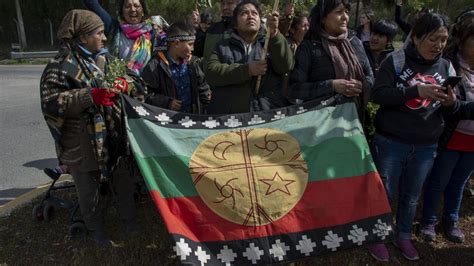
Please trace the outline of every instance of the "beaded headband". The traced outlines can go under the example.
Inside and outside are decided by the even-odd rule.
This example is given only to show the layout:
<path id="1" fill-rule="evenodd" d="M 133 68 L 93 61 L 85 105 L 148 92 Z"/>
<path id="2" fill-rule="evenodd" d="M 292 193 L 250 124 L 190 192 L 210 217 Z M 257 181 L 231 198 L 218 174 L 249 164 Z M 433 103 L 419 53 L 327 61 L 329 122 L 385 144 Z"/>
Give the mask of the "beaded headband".
<path id="1" fill-rule="evenodd" d="M 166 41 L 169 42 L 173 42 L 178 40 L 181 41 L 191 41 L 196 39 L 197 38 L 193 35 L 179 35 L 175 36 L 172 36 L 166 37 Z"/>

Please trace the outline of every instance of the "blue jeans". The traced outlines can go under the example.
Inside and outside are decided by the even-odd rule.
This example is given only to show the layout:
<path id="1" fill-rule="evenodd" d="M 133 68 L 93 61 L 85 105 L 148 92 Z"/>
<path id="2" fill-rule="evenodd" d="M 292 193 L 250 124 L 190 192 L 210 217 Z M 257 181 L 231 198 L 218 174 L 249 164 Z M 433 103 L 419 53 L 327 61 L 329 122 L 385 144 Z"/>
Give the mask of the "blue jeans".
<path id="1" fill-rule="evenodd" d="M 443 219 L 449 223 L 459 221 L 459 211 L 463 195 L 463 190 L 465 185 L 474 169 L 474 152 L 465 152 L 450 150 L 444 150 L 436 160 L 431 174 L 427 180 L 424 197 L 423 215 L 422 222 L 426 224 L 436 223 L 437 219 L 437 210 L 441 196 L 444 192 L 444 206 Z"/>
<path id="2" fill-rule="evenodd" d="M 375 163 L 384 184 L 389 199 L 393 206 L 393 201 L 398 194 L 398 207 L 396 211 L 396 230 L 400 239 L 411 239 L 412 226 L 415 215 L 419 197 L 425 180 L 431 170 L 436 156 L 437 144 L 429 145 L 413 145 L 407 144 L 390 139 L 377 134 L 374 139 L 375 151 Z"/>

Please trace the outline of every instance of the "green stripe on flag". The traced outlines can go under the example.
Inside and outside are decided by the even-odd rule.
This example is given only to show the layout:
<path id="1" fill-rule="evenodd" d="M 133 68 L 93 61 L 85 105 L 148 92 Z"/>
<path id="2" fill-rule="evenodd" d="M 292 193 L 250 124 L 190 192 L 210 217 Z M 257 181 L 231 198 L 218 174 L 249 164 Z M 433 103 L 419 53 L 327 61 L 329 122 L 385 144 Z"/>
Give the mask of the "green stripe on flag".
<path id="1" fill-rule="evenodd" d="M 370 172 L 376 171 L 367 143 L 364 136 L 358 135 L 359 136 L 332 138 L 312 147 L 301 147 L 304 158 L 308 166 L 310 182 L 342 178 L 347 178 L 364 175 Z M 188 167 L 190 158 L 185 156 L 156 156 L 144 158 L 136 156 L 138 162 L 150 188 L 158 190 L 163 197 L 168 198 L 197 196 L 198 194 L 192 182 Z"/>
<path id="2" fill-rule="evenodd" d="M 359 136 L 363 135 L 360 125 L 354 103 L 349 103 L 332 107 L 327 107 L 320 110 L 307 112 L 302 114 L 289 117 L 269 123 L 245 128 L 270 128 L 279 130 L 288 133 L 298 140 L 301 147 L 306 146 L 311 147 L 329 139 L 337 137 L 346 137 Z M 136 156 L 144 158 L 154 157 L 181 156 L 186 156 L 190 157 L 199 144 L 211 135 L 229 131 L 233 129 L 214 130 L 202 129 L 180 129 L 161 127 L 147 120 L 141 119 L 128 119 L 127 122 L 129 138 Z"/>

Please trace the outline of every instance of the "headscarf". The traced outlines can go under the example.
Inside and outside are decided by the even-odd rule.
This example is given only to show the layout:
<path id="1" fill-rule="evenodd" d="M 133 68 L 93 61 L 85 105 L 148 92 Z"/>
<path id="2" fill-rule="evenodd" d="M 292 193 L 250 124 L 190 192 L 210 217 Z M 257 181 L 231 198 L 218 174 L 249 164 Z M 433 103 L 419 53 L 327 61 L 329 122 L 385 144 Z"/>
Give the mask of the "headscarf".
<path id="1" fill-rule="evenodd" d="M 104 24 L 100 17 L 93 12 L 86 10 L 75 9 L 68 12 L 63 19 L 59 27 L 58 34 L 58 39 L 74 39 L 84 34 L 91 33 Z"/>

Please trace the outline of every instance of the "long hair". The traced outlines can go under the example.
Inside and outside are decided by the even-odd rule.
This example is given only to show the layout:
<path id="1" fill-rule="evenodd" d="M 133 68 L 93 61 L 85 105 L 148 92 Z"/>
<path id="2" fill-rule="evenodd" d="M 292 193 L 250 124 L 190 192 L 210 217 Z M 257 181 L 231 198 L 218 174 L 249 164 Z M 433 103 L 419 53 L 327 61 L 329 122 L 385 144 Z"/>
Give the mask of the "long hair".
<path id="1" fill-rule="evenodd" d="M 120 18 L 123 19 L 124 19 L 123 12 L 123 6 L 125 2 L 125 0 L 119 0 L 118 2 L 117 9 L 117 13 L 118 13 Z M 146 2 L 145 0 L 139 0 L 140 3 L 142 7 L 144 15 L 144 18 L 148 17 L 148 11 L 147 7 Z"/>
<path id="2" fill-rule="evenodd" d="M 419 18 L 414 25 L 412 29 L 411 38 L 417 38 L 423 40 L 431 33 L 435 32 L 442 27 L 446 27 L 449 31 L 449 26 L 447 17 L 443 15 L 435 13 L 427 13 Z"/>
<path id="3" fill-rule="evenodd" d="M 469 37 L 474 36 L 474 9 L 468 9 L 460 14 L 455 20 L 451 28 L 451 32 L 450 37 L 448 41 L 448 46 L 446 49 L 445 53 L 452 58 L 456 58 L 456 54 L 458 53 L 459 49 Z"/>
<path id="4" fill-rule="evenodd" d="M 317 4 L 311 9 L 310 18 L 310 26 L 308 31 L 306 35 L 305 34 L 305 39 L 309 39 L 312 40 L 317 39 L 323 30 L 322 20 L 331 12 L 341 4 L 342 4 L 348 9 L 350 9 L 350 5 L 348 0 L 319 0 Z"/>
<path id="5" fill-rule="evenodd" d="M 370 9 L 364 9 L 361 13 L 367 17 L 369 21 L 370 29 L 372 29 L 374 22 L 375 17 L 375 13 Z"/>

